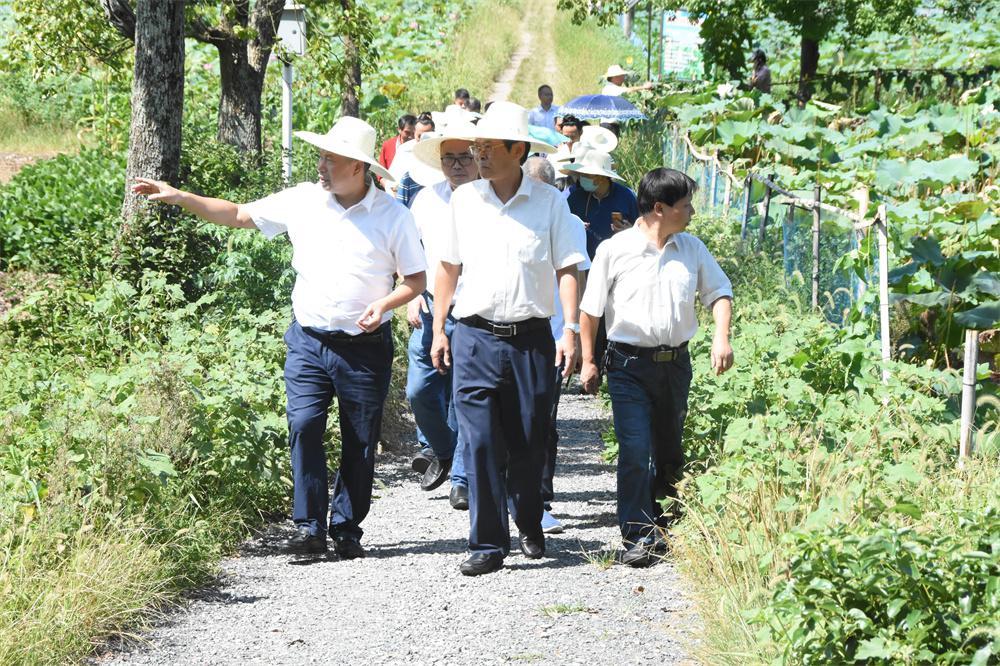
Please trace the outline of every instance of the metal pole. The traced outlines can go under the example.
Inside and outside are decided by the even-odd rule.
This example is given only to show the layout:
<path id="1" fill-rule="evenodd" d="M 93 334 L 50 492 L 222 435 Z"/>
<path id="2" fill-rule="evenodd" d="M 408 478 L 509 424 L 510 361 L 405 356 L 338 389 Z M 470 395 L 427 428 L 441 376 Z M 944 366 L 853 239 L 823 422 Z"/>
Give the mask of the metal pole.
<path id="1" fill-rule="evenodd" d="M 712 170 L 710 178 L 711 200 L 711 207 L 714 213 L 717 201 L 716 191 L 717 185 L 718 171 L 717 166 L 718 162 L 717 157 L 717 150 L 711 163 Z"/>
<path id="2" fill-rule="evenodd" d="M 647 81 L 651 80 L 652 43 L 652 38 L 653 10 L 652 2 L 651 1 L 647 3 L 647 74 L 646 79 Z"/>
<path id="3" fill-rule="evenodd" d="M 812 306 L 815 311 L 819 306 L 820 247 L 820 209 L 818 205 L 820 200 L 821 189 L 818 183 L 814 187 L 814 201 L 816 205 L 813 206 L 812 245 L 813 256 L 812 277 Z"/>
<path id="4" fill-rule="evenodd" d="M 292 180 L 292 96 L 293 68 L 290 62 L 283 62 L 282 73 L 282 159 L 284 180 L 286 186 L 290 185 Z"/>
<path id="5" fill-rule="evenodd" d="M 749 173 L 744 180 L 745 200 L 741 228 L 741 245 L 746 239 L 748 228 L 748 223 L 752 204 L 751 201 L 752 179 Z"/>
<path id="6" fill-rule="evenodd" d="M 660 18 L 659 33 L 659 70 L 658 81 L 663 79 L 664 64 L 665 56 L 663 48 L 665 20 L 665 12 L 661 10 Z"/>
<path id="7" fill-rule="evenodd" d="M 773 175 L 765 184 L 764 211 L 760 221 L 758 233 L 758 251 L 762 251 L 764 243 L 767 222 L 768 220 L 770 204 L 772 196 L 772 191 L 769 185 L 770 182 L 773 182 Z"/>
<path id="8" fill-rule="evenodd" d="M 730 177 L 725 177 L 724 180 L 725 185 L 724 190 L 724 208 L 725 214 L 728 219 L 729 216 L 729 210 L 731 205 L 732 187 L 732 183 Z"/>
<path id="9" fill-rule="evenodd" d="M 883 364 L 882 377 L 884 383 L 888 383 L 889 377 L 888 363 L 890 358 L 889 301 L 888 279 L 889 265 L 888 258 L 887 225 L 886 206 L 882 203 L 878 209 L 878 220 L 876 224 L 878 235 L 879 257 L 879 295 L 881 354 Z"/>
<path id="10" fill-rule="evenodd" d="M 976 402 L 976 368 L 978 360 L 978 331 L 972 330 L 965 330 L 965 347 L 961 406 L 961 419 L 959 457 L 959 467 L 964 466 L 964 461 L 972 452 L 974 447 L 973 430 Z"/>

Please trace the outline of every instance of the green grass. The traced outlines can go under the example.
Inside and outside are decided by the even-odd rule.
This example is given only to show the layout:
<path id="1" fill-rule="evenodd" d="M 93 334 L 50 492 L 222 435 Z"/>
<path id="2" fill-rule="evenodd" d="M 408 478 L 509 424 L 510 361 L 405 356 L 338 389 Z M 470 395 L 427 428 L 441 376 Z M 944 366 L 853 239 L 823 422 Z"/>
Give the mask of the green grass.
<path id="1" fill-rule="evenodd" d="M 15 109 L 0 103 L 0 153 L 16 153 L 20 155 L 47 155 L 58 152 L 68 152 L 76 150 L 80 144 L 76 129 L 72 126 L 34 123 L 26 119 Z"/>
<path id="2" fill-rule="evenodd" d="M 591 612 L 591 609 L 576 602 L 572 603 L 560 603 L 544 606 L 539 611 L 547 617 L 553 618 L 557 618 L 561 616 L 570 614 Z"/>

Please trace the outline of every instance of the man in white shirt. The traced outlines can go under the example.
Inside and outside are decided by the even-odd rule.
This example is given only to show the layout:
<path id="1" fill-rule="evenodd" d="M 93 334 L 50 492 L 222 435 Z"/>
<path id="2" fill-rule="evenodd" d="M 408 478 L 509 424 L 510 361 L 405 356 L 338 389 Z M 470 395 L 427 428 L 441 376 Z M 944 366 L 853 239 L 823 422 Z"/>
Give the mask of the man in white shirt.
<path id="1" fill-rule="evenodd" d="M 535 126 L 556 130 L 555 120 L 559 113 L 559 107 L 553 104 L 554 95 L 551 86 L 544 84 L 538 88 L 537 93 L 540 105 L 531 110 L 529 116 L 529 124 Z"/>
<path id="2" fill-rule="evenodd" d="M 390 319 L 393 309 L 406 303 L 424 290 L 426 262 L 412 217 L 407 209 L 373 185 L 371 173 L 387 178 L 390 174 L 374 160 L 375 130 L 359 118 L 341 117 L 326 135 L 298 131 L 295 135 L 319 148 L 319 183 L 303 183 L 251 203 L 242 205 L 180 191 L 162 182 L 137 178 L 133 190 L 158 202 L 177 205 L 209 222 L 230 227 L 259 229 L 269 238 L 286 232 L 291 240 L 296 281 L 292 296 L 293 321 L 285 335 L 287 354 L 284 370 L 294 489 L 293 518 L 297 531 L 285 544 L 286 551 L 297 554 L 326 552 L 327 524 L 337 552 L 344 560 L 363 556 L 361 523 L 370 509 L 375 455 L 390 377 L 393 350 Z M 330 504 L 324 438 L 329 407 L 335 394 L 338 400 L 343 450 Z M 403 276 L 402 283 L 394 287 L 394 274 Z"/>
<path id="3" fill-rule="evenodd" d="M 470 150 L 471 141 L 459 138 L 474 132 L 476 128 L 469 122 L 454 120 L 444 127 L 441 134 L 418 144 L 413 154 L 414 160 L 443 175 L 446 180 L 420 190 L 410 207 L 423 243 L 428 267 L 427 289 L 424 294 L 409 303 L 407 317 L 413 328 L 408 347 L 408 366 L 406 392 L 416 421 L 418 438 L 422 450 L 413 460 L 413 469 L 422 475 L 421 488 L 428 491 L 437 488 L 451 474 L 450 504 L 458 510 L 468 509 L 468 487 L 452 402 L 452 373 L 440 374 L 433 365 L 430 354 L 433 335 L 434 279 L 450 224 L 451 211 L 450 202 L 454 189 L 478 178 L 478 170 Z M 451 335 L 455 322 L 450 315 L 445 322 L 446 335 Z"/>
<path id="4" fill-rule="evenodd" d="M 581 377 L 585 392 L 596 393 L 601 380 L 595 357 L 595 339 L 600 316 L 606 316 L 608 348 L 604 358 L 619 448 L 617 479 L 618 520 L 626 549 L 621 561 L 632 566 L 649 566 L 665 548 L 662 532 L 665 522 L 658 499 L 676 496 L 675 487 L 683 472 L 682 434 L 692 373 L 687 344 L 697 331 L 696 297 L 711 310 L 716 327 L 711 352 L 713 370 L 720 375 L 732 366 L 733 356 L 729 341 L 732 293 L 731 283 L 700 239 L 684 232 L 694 212 L 690 199 L 698 186 L 687 174 L 661 167 L 646 174 L 640 183 L 638 199 L 639 218 L 634 225 L 598 245 L 581 305 L 583 358 Z"/>
<path id="5" fill-rule="evenodd" d="M 435 283 L 434 337 L 431 354 L 435 367 L 444 372 L 453 367 L 454 397 L 460 438 L 466 442 L 470 513 L 469 557 L 459 568 L 464 575 L 479 575 L 498 570 L 511 549 L 507 507 L 520 531 L 519 541 L 522 552 L 531 559 L 544 556 L 544 538 L 541 528 L 543 508 L 540 491 L 546 436 L 554 388 L 554 366 L 564 363 L 567 377 L 576 363 L 577 295 L 576 265 L 585 258 L 574 243 L 573 220 L 565 201 L 556 189 L 525 176 L 521 167 L 530 152 L 552 152 L 553 146 L 534 141 L 528 132 L 528 110 L 508 102 L 495 102 L 476 126 L 473 149 L 482 179 L 457 188 L 452 195 L 451 233 L 443 249 Z M 554 313 L 553 295 L 557 281 L 567 330 L 555 345 L 548 320 Z M 450 344 L 444 325 L 460 272 L 463 285 L 452 314 L 458 322 Z"/>

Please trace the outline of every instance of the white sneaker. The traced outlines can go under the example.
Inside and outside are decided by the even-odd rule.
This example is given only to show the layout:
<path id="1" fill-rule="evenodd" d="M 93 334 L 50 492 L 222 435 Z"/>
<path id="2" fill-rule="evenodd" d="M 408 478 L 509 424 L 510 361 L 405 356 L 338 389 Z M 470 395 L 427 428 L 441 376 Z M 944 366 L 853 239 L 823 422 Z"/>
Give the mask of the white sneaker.
<path id="1" fill-rule="evenodd" d="M 546 534 L 553 534 L 562 533 L 564 529 L 562 524 L 547 510 L 543 510 L 543 514 L 541 522 L 542 532 Z"/>

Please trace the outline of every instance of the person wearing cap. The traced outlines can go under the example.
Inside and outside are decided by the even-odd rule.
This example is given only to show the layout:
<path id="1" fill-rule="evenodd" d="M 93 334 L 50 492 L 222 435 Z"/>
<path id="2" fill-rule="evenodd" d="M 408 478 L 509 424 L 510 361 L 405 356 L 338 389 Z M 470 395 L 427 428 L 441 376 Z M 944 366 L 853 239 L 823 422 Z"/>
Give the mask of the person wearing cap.
<path id="1" fill-rule="evenodd" d="M 491 105 L 470 136 L 481 178 L 456 189 L 452 195 L 450 220 L 435 280 L 434 336 L 431 357 L 440 372 L 452 371 L 459 437 L 467 447 L 465 461 L 469 484 L 470 523 L 469 556 L 459 567 L 464 576 L 486 574 L 501 568 L 510 548 L 508 508 L 518 528 L 521 553 L 530 558 L 541 558 L 546 550 L 541 525 L 543 506 L 540 492 L 547 430 L 554 392 L 554 367 L 564 363 L 566 377 L 574 371 L 578 330 L 576 265 L 585 258 L 573 241 L 573 217 L 557 189 L 526 177 L 521 167 L 531 152 L 550 153 L 554 147 L 534 140 L 529 134 L 527 110 L 516 104 L 498 101 Z M 556 345 L 548 321 L 556 309 L 552 298 L 558 283 L 566 330 Z M 460 273 L 463 283 L 452 313 L 457 322 L 450 342 L 444 327 Z"/>
<path id="2" fill-rule="evenodd" d="M 415 164 L 426 167 L 430 172 L 414 172 L 419 179 L 438 177 L 437 182 L 424 181 L 428 184 L 414 199 L 411 208 L 423 245 L 428 265 L 427 287 L 423 295 L 409 302 L 407 316 L 413 330 L 409 340 L 406 394 L 416 420 L 418 440 L 422 448 L 412 462 L 412 468 L 421 475 L 421 489 L 429 491 L 440 486 L 451 472 L 450 505 L 459 510 L 468 509 L 468 484 L 464 468 L 463 450 L 458 445 L 458 433 L 452 401 L 452 377 L 450 372 L 442 374 L 435 369 L 430 355 L 433 338 L 434 279 L 451 213 L 450 203 L 454 189 L 479 178 L 478 170 L 470 150 L 472 142 L 465 138 L 476 130 L 471 123 L 452 113 L 441 133 L 416 145 L 413 154 Z M 445 334 L 451 336 L 456 321 L 449 315 L 445 322 Z"/>
<path id="3" fill-rule="evenodd" d="M 529 112 L 529 124 L 536 126 L 556 130 L 555 120 L 559 113 L 559 107 L 553 104 L 554 95 L 551 86 L 544 84 L 538 87 L 537 94 L 540 104 Z"/>
<path id="4" fill-rule="evenodd" d="M 387 170 L 391 167 L 398 149 L 403 144 L 414 139 L 415 133 L 416 117 L 411 114 L 405 114 L 400 116 L 397 122 L 398 132 L 396 136 L 388 139 L 382 144 L 378 161 L 381 166 Z M 379 177 L 381 181 L 384 178 L 380 176 Z"/>
<path id="5" fill-rule="evenodd" d="M 563 529 L 561 522 L 552 514 L 552 503 L 555 497 L 554 490 L 554 478 L 559 436 L 557 426 L 558 406 L 562 391 L 562 376 L 564 368 L 558 365 L 555 369 L 554 395 L 547 433 L 541 492 L 544 510 L 541 525 L 543 533 L 548 534 L 562 533 Z M 584 259 L 577 264 L 578 278 L 578 288 L 581 292 L 585 284 L 585 276 L 591 265 L 590 259 L 586 252 L 586 232 L 582 220 L 573 215 L 575 222 L 573 226 L 574 238 L 577 248 Z M 533 156 L 528 159 L 524 168 L 526 175 L 549 185 L 555 185 L 555 170 L 547 157 Z M 564 333 L 564 321 L 560 308 L 556 308 L 550 322 L 550 326 L 554 340 L 559 340 Z M 554 301 L 558 301 L 558 291 L 554 296 Z"/>
<path id="6" fill-rule="evenodd" d="M 750 82 L 751 89 L 755 89 L 765 93 L 770 93 L 772 86 L 771 72 L 767 64 L 767 57 L 763 50 L 758 48 L 753 51 L 752 58 L 753 70 Z"/>
<path id="7" fill-rule="evenodd" d="M 684 232 L 695 212 L 690 200 L 698 185 L 682 172 L 660 167 L 646 174 L 639 186 L 637 223 L 598 246 L 581 306 L 583 355 L 580 379 L 586 392 L 596 394 L 601 383 L 595 346 L 598 318 L 606 316 L 608 348 L 604 363 L 619 448 L 617 468 L 617 509 L 619 525 L 626 549 L 620 561 L 633 567 L 653 564 L 666 548 L 662 530 L 667 524 L 659 500 L 676 496 L 676 486 L 684 467 L 682 435 L 692 374 L 688 343 L 697 331 L 696 298 L 711 310 L 716 328 L 711 348 L 712 368 L 718 375 L 728 370 L 734 361 L 729 336 L 733 292 L 730 281 L 699 238 Z"/>
<path id="8" fill-rule="evenodd" d="M 572 186 L 567 200 L 571 211 L 583 220 L 587 230 L 587 248 L 592 259 L 599 244 L 617 232 L 631 225 L 638 216 L 636 196 L 633 191 L 622 183 L 622 178 L 613 170 L 613 159 L 609 153 L 595 148 L 586 150 L 575 162 L 562 166 L 562 173 L 576 175 L 577 183 Z"/>
<path id="9" fill-rule="evenodd" d="M 364 556 L 361 524 L 370 509 L 376 447 L 380 436 L 384 403 L 389 387 L 393 349 L 390 319 L 394 310 L 420 294 L 425 286 L 425 259 L 411 213 L 374 185 L 371 173 L 388 179 L 389 174 L 374 158 L 376 132 L 370 125 L 354 117 L 341 117 L 325 135 L 296 131 L 296 136 L 319 149 L 318 182 L 306 182 L 245 205 L 184 192 L 159 181 L 137 178 L 132 190 L 155 201 L 178 206 L 212 223 L 230 227 L 258 229 L 270 238 L 286 232 L 292 244 L 296 280 L 292 295 L 293 320 L 284 337 L 288 349 L 284 368 L 293 483 L 293 519 L 297 531 L 284 545 L 290 553 L 321 553 L 327 551 L 327 527 L 340 557 L 348 559 Z M 324 438 L 330 404 L 336 394 L 342 438 L 340 463 L 330 503 Z M 403 276 L 397 286 L 394 275 Z"/>
<path id="10" fill-rule="evenodd" d="M 621 96 L 628 93 L 652 89 L 652 82 L 646 82 L 638 86 L 633 86 L 629 87 L 623 85 L 630 72 L 616 64 L 609 67 L 607 71 L 604 73 L 603 78 L 606 82 L 601 91 L 601 94 L 612 96 Z"/>

